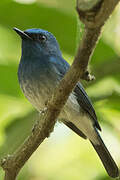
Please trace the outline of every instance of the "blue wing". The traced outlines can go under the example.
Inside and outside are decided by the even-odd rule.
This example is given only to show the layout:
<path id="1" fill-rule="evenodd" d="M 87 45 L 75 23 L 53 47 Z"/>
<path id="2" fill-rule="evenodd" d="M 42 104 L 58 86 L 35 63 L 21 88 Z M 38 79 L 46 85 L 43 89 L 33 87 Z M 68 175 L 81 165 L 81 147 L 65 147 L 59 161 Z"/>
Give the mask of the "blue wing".
<path id="1" fill-rule="evenodd" d="M 77 83 L 76 87 L 75 87 L 74 91 L 76 95 L 77 100 L 79 104 L 91 117 L 94 122 L 95 127 L 99 129 L 101 132 L 101 128 L 97 120 L 97 117 L 94 109 L 92 105 L 91 101 L 88 96 L 83 87 L 81 84 L 82 83 Z"/>
<path id="2" fill-rule="evenodd" d="M 100 130 L 101 130 L 101 128 L 97 120 L 97 117 L 95 111 L 93 107 L 90 99 L 89 98 L 82 85 L 80 82 L 78 82 L 74 90 L 74 95 L 75 95 L 77 100 L 79 104 L 84 110 L 84 111 L 88 113 L 92 119 L 94 123 L 94 126 Z M 62 57 L 57 58 L 53 57 L 52 56 L 51 61 L 52 65 L 54 65 L 54 67 L 56 70 L 57 74 L 59 74 L 60 78 L 64 78 L 63 77 L 68 70 L 70 66 Z"/>

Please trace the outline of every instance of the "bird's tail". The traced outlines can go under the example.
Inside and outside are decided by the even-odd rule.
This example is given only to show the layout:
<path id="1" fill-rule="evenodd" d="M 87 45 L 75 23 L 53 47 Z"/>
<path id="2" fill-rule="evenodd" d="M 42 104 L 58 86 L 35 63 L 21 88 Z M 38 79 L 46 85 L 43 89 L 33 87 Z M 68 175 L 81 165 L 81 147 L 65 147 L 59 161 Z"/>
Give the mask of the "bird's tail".
<path id="1" fill-rule="evenodd" d="M 95 129 L 99 143 L 100 144 L 95 144 L 91 141 L 90 141 L 94 148 L 101 160 L 109 176 L 113 177 L 114 178 L 118 177 L 119 175 L 119 171 L 117 166 L 111 155 L 107 149 L 97 130 L 96 131 L 96 127 Z M 87 138 L 73 123 L 69 122 L 65 122 L 67 121 L 63 122 L 77 134 L 85 139 Z"/>
<path id="2" fill-rule="evenodd" d="M 97 129 L 96 131 L 97 135 L 98 133 L 99 145 L 95 145 L 94 143 L 90 141 L 94 148 L 101 160 L 109 176 L 112 176 L 110 177 L 115 178 L 119 176 L 119 170 L 116 164 L 111 155 L 107 149 L 105 145 L 98 132 L 97 133 Z"/>

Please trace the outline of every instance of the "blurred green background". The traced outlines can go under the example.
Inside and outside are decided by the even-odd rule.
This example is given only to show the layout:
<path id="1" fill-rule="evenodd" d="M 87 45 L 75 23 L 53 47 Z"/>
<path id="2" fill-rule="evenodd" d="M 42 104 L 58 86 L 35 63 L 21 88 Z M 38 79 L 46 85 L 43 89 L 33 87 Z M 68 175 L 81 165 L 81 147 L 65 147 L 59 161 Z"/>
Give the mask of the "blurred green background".
<path id="1" fill-rule="evenodd" d="M 20 39 L 12 29 L 14 27 L 20 28 L 22 30 L 35 27 L 45 29 L 53 33 L 56 37 L 60 45 L 63 55 L 68 62 L 71 63 L 74 57 L 77 45 L 78 39 L 80 39 L 83 31 L 83 25 L 78 23 L 77 14 L 75 10 L 75 0 L 5 0 L 1 0 L 0 3 L 0 158 L 9 153 L 12 153 L 24 140 L 30 132 L 33 124 L 37 118 L 37 114 L 29 102 L 24 97 L 20 89 L 17 78 L 17 70 L 19 62 L 21 50 Z M 89 83 L 83 82 L 86 89 L 93 102 L 99 120 L 103 130 L 101 134 L 111 153 L 120 167 L 120 6 L 118 6 L 104 28 L 101 39 L 98 43 L 90 64 L 90 68 L 92 72 L 96 77 L 96 81 Z M 89 142 L 82 139 L 62 124 L 57 124 L 54 131 L 49 138 L 44 141 L 23 168 L 19 175 L 18 180 L 107 180 L 111 179 L 107 175 L 101 163 Z M 3 172 L 0 168 L 0 179 L 3 179 Z"/>

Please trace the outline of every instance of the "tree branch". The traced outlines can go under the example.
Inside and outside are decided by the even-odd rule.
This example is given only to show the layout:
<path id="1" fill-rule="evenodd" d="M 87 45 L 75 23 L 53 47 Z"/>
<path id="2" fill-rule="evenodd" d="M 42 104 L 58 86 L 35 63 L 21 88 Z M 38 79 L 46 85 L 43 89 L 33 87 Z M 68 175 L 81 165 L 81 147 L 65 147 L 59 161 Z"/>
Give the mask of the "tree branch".
<path id="1" fill-rule="evenodd" d="M 81 11 L 86 11 L 90 10 L 98 4 L 101 0 L 93 0 L 95 1 L 91 0 L 81 0 L 77 1 L 77 8 L 78 6 Z"/>
<path id="2" fill-rule="evenodd" d="M 20 170 L 28 159 L 29 159 L 32 154 L 43 141 L 53 130 L 56 120 L 68 98 L 70 93 L 71 93 L 79 79 L 82 78 L 88 80 L 92 80 L 92 75 L 91 77 L 87 70 L 88 63 L 93 52 L 97 41 L 100 36 L 101 30 L 102 27 L 112 12 L 119 1 L 120 0 L 96 0 L 96 3 L 93 3 L 90 7 L 89 5 L 90 8 L 85 9 L 81 8 L 80 2 L 82 2 L 81 0 L 77 0 L 77 9 L 80 19 L 85 25 L 85 30 L 82 41 L 79 46 L 78 50 L 73 63 L 69 70 L 65 76 L 60 83 L 50 99 L 47 104 L 47 109 L 41 113 L 39 119 L 34 126 L 34 127 L 30 135 L 16 152 L 12 155 L 5 158 L 1 160 L 1 165 L 2 167 L 5 171 L 5 180 L 15 180 Z"/>

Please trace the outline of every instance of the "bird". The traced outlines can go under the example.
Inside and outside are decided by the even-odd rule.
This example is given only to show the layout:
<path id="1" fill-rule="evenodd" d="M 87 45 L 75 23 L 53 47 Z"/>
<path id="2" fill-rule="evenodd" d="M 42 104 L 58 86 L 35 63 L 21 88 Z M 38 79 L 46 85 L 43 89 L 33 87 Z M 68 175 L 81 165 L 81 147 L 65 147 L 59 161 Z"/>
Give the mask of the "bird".
<path id="1" fill-rule="evenodd" d="M 45 106 L 45 104 L 50 96 L 51 96 L 54 90 L 58 85 L 61 80 L 69 69 L 70 67 L 69 63 L 63 58 L 59 45 L 55 37 L 52 33 L 42 29 L 36 28 L 28 29 L 24 31 L 17 28 L 13 28 L 17 34 L 21 37 L 22 43 L 22 48 L 21 57 L 18 69 L 18 79 L 22 90 L 25 96 L 30 102 L 37 110 L 39 113 Z M 61 121 L 78 135 L 84 139 L 88 139 L 91 143 L 98 155 L 102 162 L 105 169 L 110 177 L 115 178 L 119 176 L 119 170 L 117 165 L 113 159 L 111 155 L 103 141 L 100 135 L 101 128 L 98 122 L 96 114 L 91 101 L 80 82 L 78 82 L 73 90 L 70 95 L 65 105 L 58 118 Z"/>

